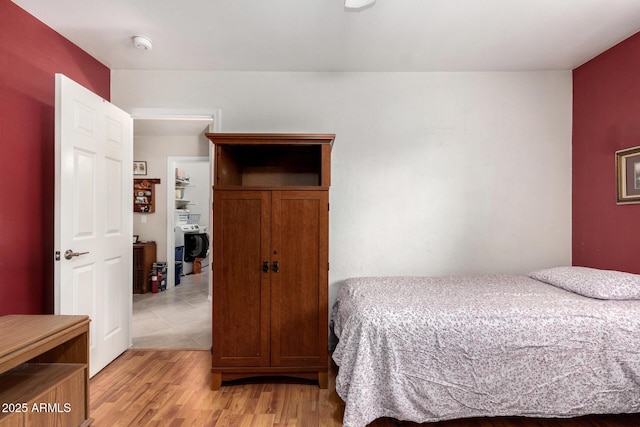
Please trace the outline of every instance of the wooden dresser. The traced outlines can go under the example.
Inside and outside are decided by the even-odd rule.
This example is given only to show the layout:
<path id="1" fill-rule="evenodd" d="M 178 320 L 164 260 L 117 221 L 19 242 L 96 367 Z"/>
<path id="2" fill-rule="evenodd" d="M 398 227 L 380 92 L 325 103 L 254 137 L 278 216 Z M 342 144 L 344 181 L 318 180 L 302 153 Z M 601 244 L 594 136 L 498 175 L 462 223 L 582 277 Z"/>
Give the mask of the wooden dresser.
<path id="1" fill-rule="evenodd" d="M 234 134 L 208 133 L 208 137 L 215 146 L 215 169 L 213 217 L 213 286 L 212 389 L 219 389 L 222 381 L 254 376 L 284 375 L 317 380 L 321 388 L 327 388 L 328 352 L 328 240 L 330 159 L 334 134 Z"/>
<path id="2" fill-rule="evenodd" d="M 89 316 L 41 315 L 9 315 L 0 317 L 0 406 L 0 427 L 27 426 L 88 426 L 92 421 L 89 416 Z"/>
<path id="3" fill-rule="evenodd" d="M 149 276 L 153 265 L 156 261 L 156 242 L 145 242 L 143 243 L 138 243 L 133 245 L 133 293 L 138 294 L 143 294 L 150 291 L 150 278 Z"/>

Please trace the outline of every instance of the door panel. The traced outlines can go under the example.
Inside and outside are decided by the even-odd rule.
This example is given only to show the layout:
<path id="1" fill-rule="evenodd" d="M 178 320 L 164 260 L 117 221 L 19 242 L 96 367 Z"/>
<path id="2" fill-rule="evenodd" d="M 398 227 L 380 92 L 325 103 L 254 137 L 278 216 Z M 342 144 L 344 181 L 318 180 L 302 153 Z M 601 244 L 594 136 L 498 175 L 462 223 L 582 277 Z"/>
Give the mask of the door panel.
<path id="1" fill-rule="evenodd" d="M 104 292 L 105 302 L 110 309 L 104 315 L 104 322 L 103 333 L 105 338 L 108 339 L 112 336 L 116 335 L 120 332 L 122 327 L 120 319 L 123 319 L 123 312 L 128 308 L 128 304 L 123 304 L 120 298 L 119 285 L 121 278 L 121 272 L 125 269 L 122 265 L 123 261 L 121 257 L 105 260 Z"/>
<path id="2" fill-rule="evenodd" d="M 56 156 L 54 243 L 59 255 L 55 265 L 54 309 L 56 314 L 85 314 L 91 317 L 90 371 L 91 377 L 128 348 L 130 341 L 130 323 L 132 284 L 131 280 L 132 262 L 131 238 L 132 234 L 131 193 L 132 171 L 132 121 L 128 114 L 61 74 L 56 74 L 56 128 L 55 132 Z M 78 254 L 67 259 L 64 255 L 68 249 Z"/>
<path id="3" fill-rule="evenodd" d="M 270 191 L 214 191 L 214 202 L 213 305 L 213 366 L 269 366 L 270 289 L 269 274 L 262 271 L 263 261 L 269 261 L 269 253 L 271 220 Z"/>
<path id="4" fill-rule="evenodd" d="M 105 212 L 105 235 L 114 236 L 127 233 L 123 223 L 124 221 L 123 214 L 129 206 L 123 206 L 123 196 L 120 191 L 124 186 L 122 182 L 123 178 L 122 162 L 115 159 L 111 159 L 107 158 L 105 166 L 106 168 L 106 179 L 109 184 L 109 191 L 106 196 L 107 200 Z"/>
<path id="5" fill-rule="evenodd" d="M 86 264 L 76 263 L 73 268 L 70 274 L 71 278 L 71 287 L 67 287 L 69 292 L 66 298 L 70 299 L 65 304 L 65 314 L 69 314 L 73 313 L 78 314 L 85 314 L 92 318 L 96 317 L 97 308 L 96 291 L 96 264 L 92 262 Z M 90 322 L 89 327 L 90 331 L 89 338 L 89 347 L 91 356 L 96 353 L 96 330 L 95 322 Z"/>
<path id="6" fill-rule="evenodd" d="M 74 229 L 74 240 L 90 238 L 95 238 L 96 233 L 95 226 L 95 206 L 96 162 L 95 153 L 87 152 L 81 149 L 77 149 L 73 152 L 75 168 L 74 185 L 76 189 L 73 207 Z M 75 200 L 82 201 L 80 204 Z"/>
<path id="7" fill-rule="evenodd" d="M 328 258 L 327 254 L 328 228 L 328 193 L 324 191 L 274 191 L 272 195 L 272 262 L 278 262 L 279 267 L 278 272 L 271 272 L 272 336 L 272 366 L 315 366 L 323 364 L 327 356 L 327 278 Z"/>

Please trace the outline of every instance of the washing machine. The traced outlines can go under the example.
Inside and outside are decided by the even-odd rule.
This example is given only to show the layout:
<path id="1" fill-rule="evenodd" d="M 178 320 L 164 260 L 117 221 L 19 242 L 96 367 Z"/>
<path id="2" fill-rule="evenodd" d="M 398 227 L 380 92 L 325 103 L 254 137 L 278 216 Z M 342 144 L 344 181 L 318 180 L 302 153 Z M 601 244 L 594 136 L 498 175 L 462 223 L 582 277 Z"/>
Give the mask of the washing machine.
<path id="1" fill-rule="evenodd" d="M 209 240 L 206 231 L 206 227 L 202 227 L 197 224 L 183 224 L 175 226 L 175 238 L 176 254 L 180 253 L 184 255 L 182 260 L 176 259 L 176 262 L 182 261 L 182 275 L 193 273 L 193 261 L 197 258 L 206 258 L 209 252 Z"/>

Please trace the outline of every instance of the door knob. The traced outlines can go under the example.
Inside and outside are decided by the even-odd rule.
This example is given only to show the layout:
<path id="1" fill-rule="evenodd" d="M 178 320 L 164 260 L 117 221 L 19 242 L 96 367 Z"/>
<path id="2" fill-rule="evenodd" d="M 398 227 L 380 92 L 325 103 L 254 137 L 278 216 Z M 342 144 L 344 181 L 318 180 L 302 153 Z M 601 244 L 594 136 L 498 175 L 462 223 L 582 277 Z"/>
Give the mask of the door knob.
<path id="1" fill-rule="evenodd" d="M 70 249 L 68 250 L 66 250 L 64 254 L 65 259 L 69 260 L 76 256 L 85 255 L 83 254 L 87 254 L 90 252 L 75 252 Z"/>

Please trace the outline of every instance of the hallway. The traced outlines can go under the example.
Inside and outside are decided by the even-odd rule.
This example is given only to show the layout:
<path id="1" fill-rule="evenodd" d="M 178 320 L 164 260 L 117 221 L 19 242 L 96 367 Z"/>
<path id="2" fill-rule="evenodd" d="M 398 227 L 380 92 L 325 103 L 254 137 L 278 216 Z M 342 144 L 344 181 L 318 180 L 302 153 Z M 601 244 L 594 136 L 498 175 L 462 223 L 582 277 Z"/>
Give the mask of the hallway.
<path id="1" fill-rule="evenodd" d="M 133 294 L 133 342 L 132 349 L 210 349 L 212 340 L 211 333 L 211 303 L 208 299 L 208 273 L 205 268 L 203 273 L 182 276 L 180 285 L 166 291 L 155 293 Z"/>

